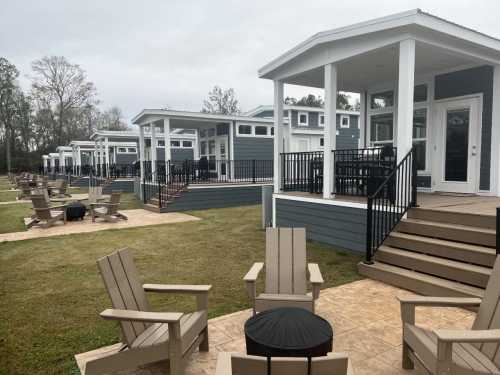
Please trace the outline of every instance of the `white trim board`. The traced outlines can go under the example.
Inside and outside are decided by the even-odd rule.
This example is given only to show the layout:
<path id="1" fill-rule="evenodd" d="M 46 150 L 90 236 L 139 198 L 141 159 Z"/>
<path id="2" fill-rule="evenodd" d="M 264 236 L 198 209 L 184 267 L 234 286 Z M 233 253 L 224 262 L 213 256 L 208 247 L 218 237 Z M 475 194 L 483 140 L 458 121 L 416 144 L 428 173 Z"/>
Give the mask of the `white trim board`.
<path id="1" fill-rule="evenodd" d="M 255 187 L 270 186 L 274 185 L 271 183 L 265 183 L 245 184 L 244 185 L 233 183 L 225 183 L 225 185 L 220 185 L 200 186 L 194 186 L 190 185 L 188 186 L 188 190 L 208 189 L 229 188 L 234 188 Z"/>
<path id="2" fill-rule="evenodd" d="M 331 200 L 319 198 L 313 198 L 296 196 L 284 194 L 277 194 L 273 194 L 273 199 L 278 199 L 291 200 L 295 201 L 312 203 L 328 205 L 344 207 L 356 208 L 361 209 L 367 209 L 367 204 L 363 203 L 351 202 L 346 201 L 336 200 L 335 199 Z"/>

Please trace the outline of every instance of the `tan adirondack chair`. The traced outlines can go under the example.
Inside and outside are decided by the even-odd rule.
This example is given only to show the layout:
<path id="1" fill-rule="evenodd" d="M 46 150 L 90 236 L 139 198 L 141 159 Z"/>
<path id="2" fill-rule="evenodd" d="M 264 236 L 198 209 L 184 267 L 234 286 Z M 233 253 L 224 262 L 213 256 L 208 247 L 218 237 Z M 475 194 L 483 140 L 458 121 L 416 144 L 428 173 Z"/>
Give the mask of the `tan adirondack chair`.
<path id="1" fill-rule="evenodd" d="M 32 194 L 33 187 L 31 185 L 30 187 L 29 181 L 25 180 L 21 180 L 17 185 L 19 190 L 18 197 L 19 200 L 24 199 L 30 199 L 30 198 Z"/>
<path id="2" fill-rule="evenodd" d="M 410 369 L 415 366 L 421 373 L 438 375 L 487 374 L 500 374 L 500 257 L 496 258 L 495 264 L 482 300 L 478 298 L 457 298 L 435 297 L 400 297 L 403 326 L 403 368 Z M 432 331 L 426 330 L 415 325 L 415 306 L 464 307 L 470 308 L 480 306 L 471 330 L 459 330 L 439 329 Z"/>
<path id="3" fill-rule="evenodd" d="M 346 353 L 331 353 L 330 355 L 322 357 L 312 357 L 310 371 L 308 372 L 308 358 L 282 357 L 273 357 L 270 361 L 270 375 L 343 375 L 352 374 L 352 370 Z M 266 357 L 253 356 L 235 353 L 221 352 L 218 356 L 216 368 L 216 375 L 268 375 L 268 365 Z"/>
<path id="4" fill-rule="evenodd" d="M 67 191 L 68 184 L 66 180 L 61 179 L 57 179 L 54 183 L 50 188 L 50 195 L 53 196 L 62 198 L 65 197 L 71 197 L 71 196 Z"/>
<path id="5" fill-rule="evenodd" d="M 43 228 L 48 228 L 56 224 L 56 222 L 61 221 L 65 224 L 66 222 L 66 205 L 50 206 L 50 202 L 48 202 L 46 196 L 42 195 L 31 195 L 34 213 L 31 217 L 31 221 L 27 225 L 28 229 L 29 228 L 36 224 Z"/>
<path id="6" fill-rule="evenodd" d="M 102 186 L 97 186 L 93 187 L 89 187 L 88 194 L 88 202 L 89 204 L 98 203 L 102 198 Z"/>
<path id="7" fill-rule="evenodd" d="M 103 202 L 91 203 L 90 206 L 92 221 L 94 223 L 96 218 L 101 218 L 107 222 L 115 222 L 119 219 L 128 220 L 127 216 L 117 211 L 120 203 L 121 195 L 121 191 L 114 191 L 111 193 L 110 202 Z"/>
<path id="8" fill-rule="evenodd" d="M 254 305 L 254 314 L 271 308 L 291 306 L 304 308 L 314 312 L 315 300 L 319 297 L 320 289 L 323 279 L 318 265 L 314 263 L 308 263 L 306 271 L 306 233 L 304 228 L 266 228 L 265 293 L 256 296 L 256 281 L 260 272 L 264 267 L 264 263 L 255 263 L 244 277 L 248 294 Z M 312 285 L 312 293 L 306 293 L 307 272 L 309 275 L 309 281 Z"/>
<path id="9" fill-rule="evenodd" d="M 208 307 L 208 295 L 211 285 L 177 285 L 141 284 L 131 253 L 128 249 L 122 249 L 98 260 L 97 264 L 114 308 L 105 310 L 100 314 L 103 319 L 119 321 L 122 333 L 122 350 L 111 352 L 103 357 L 89 360 L 85 365 L 83 375 L 95 375 L 133 368 L 143 365 L 160 361 L 169 360 L 170 374 L 175 375 L 183 374 L 186 362 L 192 352 L 198 347 L 202 351 L 209 351 L 207 311 Z M 189 294 L 197 297 L 197 311 L 187 314 L 176 312 L 151 312 L 147 297 L 145 292 L 153 292 L 171 294 Z"/>

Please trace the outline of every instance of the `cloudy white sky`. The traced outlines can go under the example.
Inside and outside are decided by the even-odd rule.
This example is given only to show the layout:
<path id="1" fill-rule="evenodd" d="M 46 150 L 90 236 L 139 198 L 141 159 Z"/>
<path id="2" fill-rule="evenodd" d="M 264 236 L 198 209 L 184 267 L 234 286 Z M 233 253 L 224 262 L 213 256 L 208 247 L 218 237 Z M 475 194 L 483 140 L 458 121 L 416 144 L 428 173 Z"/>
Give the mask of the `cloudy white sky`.
<path id="1" fill-rule="evenodd" d="M 86 0 L 82 1 L 62 0 L 2 0 L 0 8 L 0 56 L 6 57 L 19 68 L 23 77 L 20 82 L 24 88 L 29 88 L 30 65 L 32 61 L 45 55 L 62 55 L 83 67 L 96 86 L 104 107 L 116 105 L 122 108 L 127 121 L 142 109 L 166 107 L 198 111 L 208 91 L 216 84 L 225 88 L 232 87 L 236 90 L 242 110 L 247 110 L 261 104 L 270 104 L 272 100 L 272 83 L 257 77 L 257 70 L 272 59 L 316 32 L 418 7 L 431 13 L 500 38 L 500 0 L 362 0 L 352 1 L 330 0 L 301 0 L 297 1 L 251 0 L 230 1 L 214 0 L 144 0 Z M 285 89 L 285 95 L 300 96 L 309 92 L 321 94 L 319 90 L 299 88 L 290 86 Z"/>

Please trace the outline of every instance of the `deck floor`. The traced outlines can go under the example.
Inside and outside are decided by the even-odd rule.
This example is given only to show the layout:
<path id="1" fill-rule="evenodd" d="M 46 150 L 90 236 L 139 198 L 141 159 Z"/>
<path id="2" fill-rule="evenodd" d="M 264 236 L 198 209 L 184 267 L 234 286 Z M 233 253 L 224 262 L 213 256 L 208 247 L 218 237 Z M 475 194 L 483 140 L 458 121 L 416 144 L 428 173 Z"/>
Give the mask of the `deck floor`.
<path id="1" fill-rule="evenodd" d="M 356 375 L 399 375 L 416 373 L 401 369 L 401 341 L 402 331 L 399 303 L 396 296 L 413 295 L 413 293 L 370 279 L 365 279 L 359 281 L 323 290 L 317 303 L 317 313 L 331 323 L 334 331 L 333 352 L 347 352 Z M 185 375 L 201 375 L 214 374 L 218 352 L 223 351 L 245 353 L 244 323 L 251 315 L 251 310 L 244 310 L 232 314 L 209 320 L 209 329 L 210 351 L 206 353 L 195 352 L 190 359 Z M 456 308 L 440 308 L 418 307 L 416 311 L 416 324 L 429 329 L 444 328 L 469 329 L 475 316 L 472 312 Z M 168 363 L 159 363 L 138 369 L 119 372 L 120 375 L 168 375 Z M 111 346 L 76 355 L 76 360 L 81 370 L 87 360 L 104 355 L 107 351 L 117 350 L 118 346 Z"/>
<path id="2" fill-rule="evenodd" d="M 447 193 L 418 193 L 417 200 L 420 208 L 429 209 L 433 209 L 461 213 L 471 213 L 492 216 L 496 216 L 496 208 L 500 206 L 500 197 L 455 194 Z M 344 196 L 338 195 L 330 200 L 343 202 L 366 203 L 366 197 Z M 316 194 L 304 192 L 285 192 L 284 195 L 296 196 L 300 197 L 309 198 L 323 199 L 320 194 Z"/>

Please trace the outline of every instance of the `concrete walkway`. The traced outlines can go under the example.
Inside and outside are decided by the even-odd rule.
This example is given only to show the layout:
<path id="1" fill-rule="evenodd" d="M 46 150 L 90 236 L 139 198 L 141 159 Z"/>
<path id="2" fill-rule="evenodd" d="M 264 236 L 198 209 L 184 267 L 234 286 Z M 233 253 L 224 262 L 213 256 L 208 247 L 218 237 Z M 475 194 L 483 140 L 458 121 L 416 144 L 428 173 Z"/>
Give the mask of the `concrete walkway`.
<path id="1" fill-rule="evenodd" d="M 402 295 L 413 295 L 413 293 L 369 279 L 366 279 L 340 286 L 323 290 L 317 303 L 317 313 L 329 321 L 334 329 L 333 352 L 347 352 L 356 375 L 392 375 L 415 374 L 415 372 L 401 369 L 401 343 L 402 329 L 399 303 L 395 297 Z M 186 375 L 199 375 L 214 374 L 218 352 L 223 351 L 245 353 L 244 323 L 251 315 L 251 310 L 246 310 L 209 320 L 209 329 L 210 351 L 206 353 L 194 352 L 186 370 Z M 424 308 L 418 307 L 416 311 L 416 324 L 428 328 L 470 328 L 475 316 L 472 312 L 456 308 Z M 168 375 L 168 363 L 160 363 L 142 368 L 119 372 L 120 375 Z M 74 356 L 81 370 L 87 360 L 101 356 L 108 351 L 119 350 L 119 346 L 113 345 Z M 242 281 L 241 288 L 245 288 Z"/>
<path id="2" fill-rule="evenodd" d="M 64 225 L 62 221 L 53 227 L 45 229 L 38 227 L 33 227 L 26 231 L 10 233 L 0 234 L 0 243 L 6 241 L 14 241 L 64 235 L 82 233 L 86 233 L 112 229 L 121 229 L 146 226 L 164 224 L 178 223 L 183 222 L 201 220 L 191 215 L 180 213 L 166 213 L 161 215 L 142 209 L 135 209 L 131 210 L 125 210 L 121 211 L 128 217 L 128 220 L 121 220 L 115 223 L 106 223 L 99 219 L 93 224 L 88 214 L 83 221 L 68 222 Z"/>

